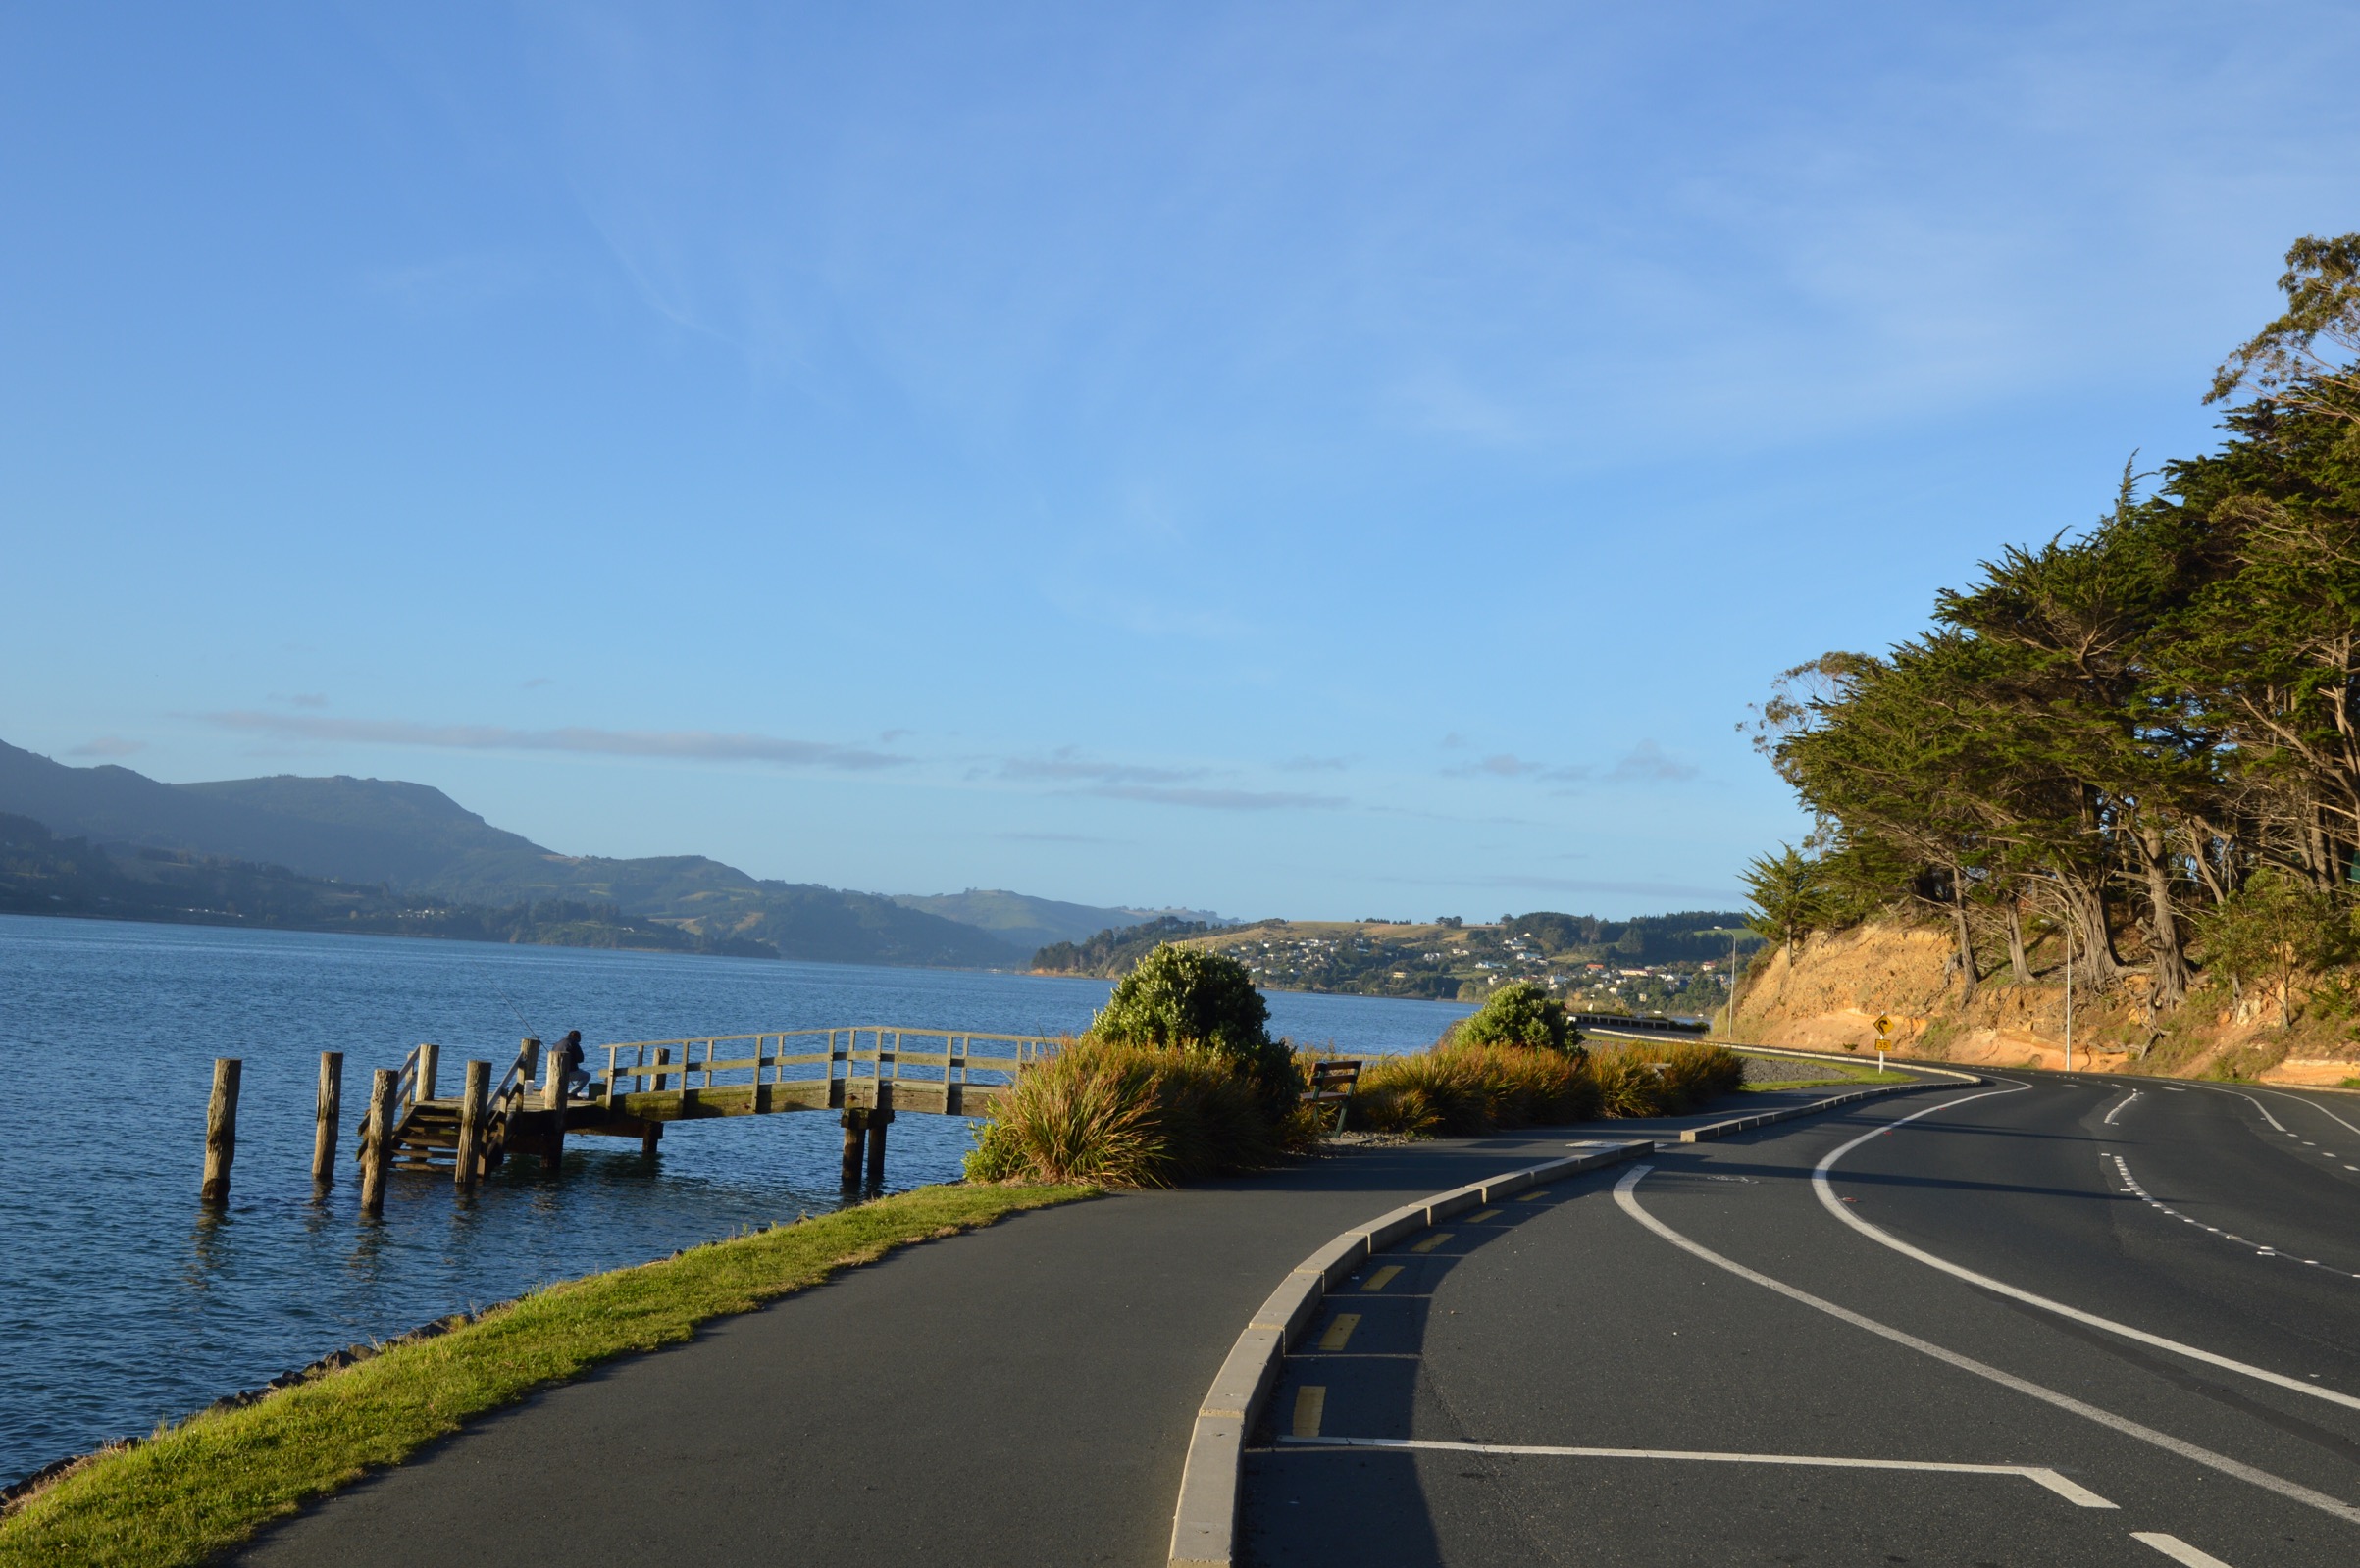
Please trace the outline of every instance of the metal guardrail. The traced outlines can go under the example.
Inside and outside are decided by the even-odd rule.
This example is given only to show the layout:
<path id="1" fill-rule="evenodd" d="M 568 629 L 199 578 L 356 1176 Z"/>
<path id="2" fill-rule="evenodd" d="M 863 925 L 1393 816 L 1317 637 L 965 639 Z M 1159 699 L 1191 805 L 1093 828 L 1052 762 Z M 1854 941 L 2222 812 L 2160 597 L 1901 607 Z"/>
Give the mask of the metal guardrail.
<path id="1" fill-rule="evenodd" d="M 1595 1013 L 1573 1013 L 1570 1018 L 1578 1029 L 1608 1032 L 1640 1033 L 1655 1035 L 1702 1036 L 1710 1032 L 1711 1024 L 1666 1018 Z"/>

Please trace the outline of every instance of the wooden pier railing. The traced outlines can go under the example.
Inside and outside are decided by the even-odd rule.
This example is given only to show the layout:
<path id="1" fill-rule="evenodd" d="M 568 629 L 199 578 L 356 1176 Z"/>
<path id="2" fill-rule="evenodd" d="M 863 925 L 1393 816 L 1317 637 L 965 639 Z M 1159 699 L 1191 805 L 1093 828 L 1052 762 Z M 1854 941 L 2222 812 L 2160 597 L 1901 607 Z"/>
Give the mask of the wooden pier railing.
<path id="1" fill-rule="evenodd" d="M 590 1095 L 620 1114 L 665 1120 L 806 1109 L 902 1110 L 950 1115 L 980 1115 L 1012 1086 L 1021 1071 L 1054 1053 L 1059 1041 L 1044 1037 L 860 1026 L 606 1045 L 606 1072 L 592 1081 Z"/>

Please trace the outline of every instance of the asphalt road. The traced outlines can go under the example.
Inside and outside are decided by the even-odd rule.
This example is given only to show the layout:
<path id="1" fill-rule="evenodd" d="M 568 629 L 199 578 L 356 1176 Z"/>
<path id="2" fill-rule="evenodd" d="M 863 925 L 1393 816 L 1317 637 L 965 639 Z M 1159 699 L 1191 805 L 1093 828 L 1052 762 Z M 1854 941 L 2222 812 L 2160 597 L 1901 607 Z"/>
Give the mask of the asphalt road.
<path id="1" fill-rule="evenodd" d="M 2231 1564 L 2231 1568 L 2360 1562 L 2360 1100 L 2351 1096 L 2010 1073 L 1980 1088 L 1901 1097 L 1712 1144 L 1666 1147 L 1647 1167 L 1604 1172 L 1457 1224 L 1433 1250 L 1391 1252 L 1339 1292 L 1287 1369 L 1246 1478 L 1245 1548 L 1257 1564 Z"/>
<path id="2" fill-rule="evenodd" d="M 736 1564 L 1162 1564 L 1195 1410 L 1242 1326 L 1289 1269 L 1338 1233 L 1412 1198 L 1561 1155 L 1573 1138 L 1633 1136 L 1680 1121 L 1356 1150 L 1250 1181 L 1104 1198 L 1015 1217 L 987 1230 L 915 1247 L 708 1330 L 687 1346 L 619 1363 L 489 1419 L 271 1531 L 236 1559 L 247 1564 L 390 1568 L 489 1559 L 514 1568 L 660 1563 L 705 1568 Z M 1748 1102 L 1818 1098 L 1821 1092 L 1748 1097 Z"/>

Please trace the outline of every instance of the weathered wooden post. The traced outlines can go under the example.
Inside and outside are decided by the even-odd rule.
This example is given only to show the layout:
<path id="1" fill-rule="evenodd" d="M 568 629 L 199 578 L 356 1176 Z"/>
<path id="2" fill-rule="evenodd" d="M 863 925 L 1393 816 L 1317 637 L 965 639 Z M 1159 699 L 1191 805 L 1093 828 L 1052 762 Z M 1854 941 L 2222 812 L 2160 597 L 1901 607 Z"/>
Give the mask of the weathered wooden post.
<path id="1" fill-rule="evenodd" d="M 842 1112 L 841 1122 L 844 1132 L 842 1162 L 842 1185 L 848 1189 L 857 1187 L 860 1180 L 865 1131 L 868 1113 L 864 1110 L 847 1108 Z"/>
<path id="2" fill-rule="evenodd" d="M 472 1189 L 480 1180 L 483 1155 L 482 1145 L 491 1064 L 487 1061 L 470 1060 L 465 1063 L 456 1154 L 455 1185 L 462 1189 Z"/>
<path id="3" fill-rule="evenodd" d="M 882 1187 L 885 1177 L 888 1127 L 894 1119 L 895 1113 L 892 1109 L 881 1108 L 868 1112 L 867 1183 L 873 1187 Z"/>
<path id="4" fill-rule="evenodd" d="M 668 1047 L 658 1047 L 655 1057 L 655 1065 L 659 1068 L 669 1064 L 671 1060 L 671 1054 Z M 667 1076 L 659 1072 L 652 1077 L 651 1086 L 653 1091 L 662 1092 L 667 1087 Z M 685 1073 L 682 1079 L 685 1087 Z"/>
<path id="5" fill-rule="evenodd" d="M 648 1122 L 643 1128 L 641 1136 L 641 1153 L 643 1158 L 651 1159 L 657 1154 L 662 1135 L 662 1124 L 655 1122 Z"/>
<path id="6" fill-rule="evenodd" d="M 549 1114 L 551 1126 L 544 1148 L 543 1160 L 545 1169 L 553 1171 L 561 1169 L 569 1089 L 566 1054 L 562 1048 L 548 1051 L 542 1097 L 543 1105 Z"/>
<path id="7" fill-rule="evenodd" d="M 340 1089 L 344 1053 L 325 1050 L 321 1055 L 317 1091 L 315 1146 L 312 1174 L 315 1187 L 324 1189 L 333 1186 L 334 1162 L 338 1137 L 337 1121 L 340 1115 Z"/>
<path id="8" fill-rule="evenodd" d="M 204 1170 L 200 1196 L 207 1203 L 227 1204 L 231 1189 L 231 1171 L 234 1155 L 236 1111 L 243 1061 L 236 1058 L 218 1058 L 214 1065 L 214 1076 L 208 1109 Z"/>
<path id="9" fill-rule="evenodd" d="M 380 1068 L 374 1075 L 372 1095 L 361 1154 L 362 1166 L 361 1212 L 373 1216 L 382 1215 L 385 1175 L 389 1164 L 398 1110 L 399 1071 Z"/>
<path id="10" fill-rule="evenodd" d="M 414 1102 L 425 1102 L 436 1097 L 439 1046 L 434 1043 L 423 1043 L 418 1048 L 418 1071 L 413 1091 Z"/>

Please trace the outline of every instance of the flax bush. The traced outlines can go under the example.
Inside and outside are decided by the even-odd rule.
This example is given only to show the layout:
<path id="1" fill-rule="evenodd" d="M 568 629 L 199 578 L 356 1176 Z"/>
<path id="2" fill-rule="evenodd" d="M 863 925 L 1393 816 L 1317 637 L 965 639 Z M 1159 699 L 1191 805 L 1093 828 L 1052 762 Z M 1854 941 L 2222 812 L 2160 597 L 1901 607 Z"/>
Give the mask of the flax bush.
<path id="1" fill-rule="evenodd" d="M 1314 1136 L 1309 1120 L 1290 1105 L 1275 1112 L 1260 1083 L 1220 1052 L 1088 1038 L 1067 1042 L 1054 1058 L 1026 1072 L 982 1127 L 964 1167 L 969 1181 L 1036 1181 L 1052 1170 L 1100 1186 L 1153 1188 L 1268 1166 Z"/>
<path id="2" fill-rule="evenodd" d="M 1535 1046 L 1479 1044 L 1448 1039 L 1425 1052 L 1372 1060 L 1364 1069 L 1352 1113 L 1353 1125 L 1372 1131 L 1442 1137 L 1466 1137 L 1531 1126 L 1560 1125 L 1602 1117 L 1620 1118 L 1680 1114 L 1743 1085 L 1743 1061 L 1732 1052 L 1701 1041 L 1646 1042 L 1566 1052 Z"/>

